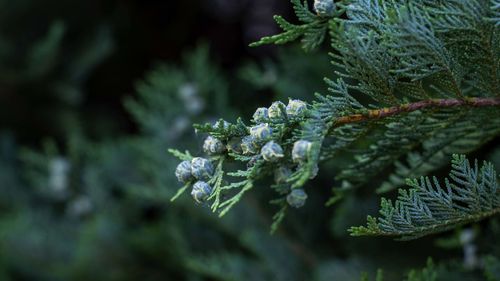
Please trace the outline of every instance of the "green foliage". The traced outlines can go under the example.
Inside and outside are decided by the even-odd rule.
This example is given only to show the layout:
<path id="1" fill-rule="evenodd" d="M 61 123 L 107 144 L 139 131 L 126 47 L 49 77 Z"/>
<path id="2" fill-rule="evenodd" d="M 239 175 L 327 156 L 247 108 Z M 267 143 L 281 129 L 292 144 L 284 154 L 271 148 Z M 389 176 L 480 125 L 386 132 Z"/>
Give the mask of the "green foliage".
<path id="1" fill-rule="evenodd" d="M 426 267 L 421 270 L 411 270 L 408 274 L 407 278 L 403 279 L 406 281 L 436 281 L 440 279 L 438 279 L 439 273 L 433 261 L 429 257 Z M 382 270 L 378 270 L 375 279 L 375 281 L 384 281 L 383 271 Z M 369 279 L 367 275 L 363 276 L 362 275 L 361 281 L 369 281 Z"/>
<path id="2" fill-rule="evenodd" d="M 379 218 L 368 217 L 368 227 L 354 227 L 349 230 L 355 236 L 372 235 L 395 236 L 405 240 L 414 239 L 430 234 L 445 231 L 461 225 L 477 221 L 496 214 L 500 212 L 500 190 L 498 184 L 498 176 L 492 164 L 485 162 L 479 170 L 477 162 L 472 167 L 464 155 L 453 155 L 450 178 L 445 180 L 445 187 L 441 186 L 437 178 L 422 177 L 420 181 L 416 179 L 407 181 L 410 190 L 400 189 L 398 198 L 394 203 L 390 200 L 382 199 L 380 214 L 383 216 Z"/>
<path id="3" fill-rule="evenodd" d="M 339 53 L 333 55 L 338 66 L 346 70 L 339 74 L 359 82 L 350 86 L 382 104 L 400 104 L 402 99 L 419 100 L 438 97 L 489 96 L 498 96 L 498 71 L 494 71 L 500 58 L 494 48 L 498 29 L 491 26 L 484 19 L 488 12 L 488 3 L 471 1 L 471 7 L 457 1 L 450 1 L 445 4 L 438 2 L 415 1 L 408 5 L 397 2 L 360 1 L 351 4 L 347 12 L 349 18 L 344 24 L 346 30 L 332 39 L 333 45 Z M 495 112 L 469 112 L 460 109 L 455 110 L 424 111 L 420 114 L 389 118 L 372 130 L 370 147 L 358 154 L 358 162 L 342 172 L 338 178 L 363 183 L 372 175 L 380 173 L 383 169 L 407 154 L 408 164 L 397 163 L 395 173 L 382 187 L 382 191 L 390 190 L 404 183 L 405 178 L 423 175 L 443 165 L 450 153 L 467 153 L 499 133 L 497 122 L 482 132 L 477 132 L 478 124 L 491 124 L 483 120 Z M 466 73 L 477 73 L 477 69 L 489 70 L 493 77 L 485 73 L 479 77 L 466 77 Z M 474 54 L 464 51 L 466 48 L 480 53 Z M 481 59 L 493 54 L 493 58 L 481 61 Z M 453 19 L 456 25 L 445 23 Z M 426 8 L 433 12 L 426 13 Z M 478 49 L 473 46 L 483 45 Z"/>
<path id="4" fill-rule="evenodd" d="M 325 39 L 328 32 L 336 27 L 335 22 L 330 18 L 317 15 L 309 11 L 307 0 L 304 0 L 301 4 L 301 0 L 291 0 L 295 12 L 301 24 L 298 25 L 290 23 L 280 16 L 275 16 L 274 19 L 283 31 L 283 33 L 263 38 L 259 41 L 250 45 L 254 47 L 269 44 L 285 44 L 301 38 L 301 45 L 304 50 L 311 51 L 318 48 Z M 344 11 L 340 10 L 335 12 L 336 15 L 340 15 Z"/>
<path id="5" fill-rule="evenodd" d="M 485 258 L 485 277 L 486 277 L 488 281 L 495 281 L 500 280 L 500 261 L 497 257 L 491 256 L 489 256 Z"/>
<path id="6" fill-rule="evenodd" d="M 438 273 L 432 260 L 430 258 L 427 262 L 427 266 L 423 269 L 420 271 L 412 270 L 408 275 L 408 281 L 434 281 L 438 280 Z"/>
<path id="7" fill-rule="evenodd" d="M 481 1 L 392 1 L 359 0 L 336 2 L 338 8 L 333 18 L 316 16 L 309 11 L 307 2 L 291 1 L 302 25 L 291 25 L 278 16 L 277 21 L 286 32 L 265 38 L 253 45 L 290 42 L 303 35 L 302 46 L 309 50 L 324 39 L 326 29 L 330 30 L 333 62 L 338 79 L 325 79 L 330 95 L 316 95 L 316 100 L 309 102 L 305 114 L 297 116 L 285 113 L 284 103 L 271 105 L 283 112 L 264 120 L 273 131 L 271 139 L 283 148 L 286 156 L 276 163 L 266 162 L 256 150 L 249 154 L 233 151 L 211 158 L 216 163 L 245 162 L 247 167 L 236 166 L 236 171 L 224 173 L 226 165 L 215 174 L 211 183 L 215 184 L 211 204 L 212 210 L 223 215 L 242 198 L 243 194 L 280 167 L 286 167 L 294 171 L 286 182 L 270 185 L 279 194 L 274 202 L 280 207 L 273 228 L 282 220 L 286 209 L 286 196 L 293 189 L 302 187 L 316 176 L 319 164 L 333 161 L 338 158 L 344 159 L 335 176 L 341 187 L 334 189 L 330 204 L 385 172 L 391 172 L 389 178 L 380 178 L 378 192 L 388 192 L 403 185 L 406 178 L 423 176 L 443 166 L 452 153 L 468 153 L 495 138 L 500 132 L 499 104 L 500 88 L 500 56 L 498 51 L 500 30 L 493 19 L 497 8 L 493 2 Z M 240 117 L 235 123 L 216 126 L 209 124 L 195 126 L 198 132 L 205 133 L 225 143 L 249 135 L 250 128 L 259 124 L 253 120 L 249 126 Z M 310 142 L 305 162 L 297 163 L 293 161 L 293 146 L 298 139 Z M 259 149 L 265 142 L 253 144 Z"/>

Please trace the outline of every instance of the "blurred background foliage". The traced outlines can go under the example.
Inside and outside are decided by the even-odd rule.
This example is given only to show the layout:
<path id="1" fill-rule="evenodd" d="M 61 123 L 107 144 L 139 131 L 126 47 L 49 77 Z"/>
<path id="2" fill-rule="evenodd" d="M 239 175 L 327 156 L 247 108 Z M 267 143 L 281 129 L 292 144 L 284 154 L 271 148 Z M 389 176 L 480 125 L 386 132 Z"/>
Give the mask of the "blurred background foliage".
<path id="1" fill-rule="evenodd" d="M 496 238 L 500 233 L 500 220 L 483 222 L 484 226 L 405 243 L 373 238 L 351 238 L 346 231 L 349 226 L 362 224 L 366 214 L 376 212 L 378 201 L 362 191 L 328 208 L 323 206 L 334 183 L 330 173 L 322 173 L 313 181 L 309 201 L 305 208 L 290 213 L 276 235 L 268 234 L 274 208 L 268 204 L 272 191 L 250 193 L 236 209 L 221 219 L 186 196 L 172 204 L 169 200 L 178 187 L 173 171 L 178 161 L 166 152 L 169 147 L 198 151 L 202 138 L 194 133 L 191 123 L 213 121 L 219 117 L 232 121 L 238 116 L 250 116 L 256 107 L 292 97 L 311 100 L 314 92 L 326 92 L 322 77 L 334 75 L 325 50 L 306 55 L 296 46 L 249 49 L 247 44 L 276 31 L 272 14 L 292 14 L 287 0 L 200 0 L 196 1 L 90 0 L 45 1 L 27 0 L 0 0 L 0 193 L 0 280 L 360 280 L 363 271 L 373 278 L 378 268 L 384 269 L 384 280 L 403 280 L 410 269 L 417 268 L 411 280 L 499 280 L 500 252 Z M 467 266 L 462 258 L 464 231 L 482 239 L 477 245 L 477 254 L 487 266 Z M 479 159 L 499 160 L 499 152 L 490 145 L 476 153 Z M 427 279 L 425 272 L 436 274 L 440 279 Z M 324 168 L 334 171 L 340 160 Z M 428 256 L 435 260 L 427 266 Z"/>

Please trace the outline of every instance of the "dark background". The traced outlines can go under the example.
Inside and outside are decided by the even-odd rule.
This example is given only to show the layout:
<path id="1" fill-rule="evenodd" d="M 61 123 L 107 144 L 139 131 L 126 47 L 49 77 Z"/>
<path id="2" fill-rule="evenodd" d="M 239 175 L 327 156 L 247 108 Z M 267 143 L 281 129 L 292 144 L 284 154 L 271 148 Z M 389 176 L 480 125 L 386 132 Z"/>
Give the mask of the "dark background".
<path id="1" fill-rule="evenodd" d="M 275 14 L 290 14 L 290 5 L 285 1 L 244 0 L 232 1 L 226 0 L 204 1 L 163 1 L 159 0 L 133 1 L 56 1 L 40 2 L 23 0 L 16 3 L 5 1 L 5 23 L 1 28 L 7 36 L 14 37 L 17 51 L 10 64 L 14 70 L 22 69 L 23 51 L 34 41 L 42 36 L 55 20 L 64 21 L 67 27 L 62 44 L 68 54 L 60 54 L 54 73 L 65 72 L 65 64 L 70 63 L 71 55 L 98 29 L 103 29 L 108 35 L 109 50 L 99 62 L 92 66 L 91 70 L 76 79 L 83 93 L 69 102 L 89 121 L 84 125 L 91 136 L 98 138 L 102 135 L 111 135 L 136 132 L 136 128 L 122 106 L 123 97 L 133 94 L 136 81 L 143 77 L 144 73 L 160 61 L 179 63 L 183 55 L 201 43 L 209 43 L 212 60 L 229 72 L 241 65 L 243 61 L 273 56 L 275 47 L 248 48 L 248 44 L 264 36 L 278 31 L 271 17 Z M 35 146 L 41 135 L 62 137 L 63 132 L 58 132 L 57 123 L 47 121 L 55 103 L 61 102 L 46 87 L 47 76 L 11 86 L 11 81 L 2 80 L 0 98 L 0 127 L 15 131 L 18 141 Z M 91 121 L 101 117 L 110 120 L 105 132 L 100 131 Z"/>

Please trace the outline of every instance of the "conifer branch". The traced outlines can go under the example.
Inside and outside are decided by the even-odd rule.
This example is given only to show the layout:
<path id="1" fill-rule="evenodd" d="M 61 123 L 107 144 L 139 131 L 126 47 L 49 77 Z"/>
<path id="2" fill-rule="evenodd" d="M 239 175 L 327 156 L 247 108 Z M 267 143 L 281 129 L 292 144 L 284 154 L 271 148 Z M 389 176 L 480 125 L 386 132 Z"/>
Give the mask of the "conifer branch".
<path id="1" fill-rule="evenodd" d="M 201 182 L 205 175 L 219 180 L 209 182 L 209 187 L 200 183 L 192 192 L 197 199 L 202 198 L 212 202 L 212 210 L 223 215 L 259 180 L 274 174 L 275 184 L 269 186 L 279 194 L 273 202 L 281 208 L 274 218 L 273 231 L 282 219 L 288 206 L 297 207 L 304 205 L 307 195 L 302 187 L 318 174 L 318 163 L 342 157 L 342 166 L 335 176 L 341 183 L 342 189 L 335 189 L 334 201 L 345 191 L 364 185 L 384 170 L 395 169 L 393 173 L 378 191 L 388 191 L 399 187 L 408 178 L 423 176 L 447 163 L 447 157 L 452 153 L 466 154 L 500 134 L 500 101 L 498 89 L 500 59 L 498 49 L 500 39 L 497 21 L 497 4 L 491 6 L 488 1 L 471 0 L 470 4 L 462 1 L 388 1 L 366 0 L 315 1 L 314 13 L 309 10 L 308 1 L 291 0 L 300 23 L 292 24 L 280 17 L 275 18 L 284 33 L 264 38 L 251 46 L 266 44 L 281 44 L 301 39 L 303 49 L 310 50 L 319 47 L 327 35 L 331 37 L 331 55 L 337 78 L 325 80 L 330 94 L 324 95 L 316 94 L 316 100 L 309 103 L 291 98 L 287 106 L 278 100 L 268 107 L 258 108 L 248 126 L 240 118 L 233 124 L 220 119 L 216 124 L 195 125 L 197 132 L 208 134 L 203 146 L 207 159 L 194 158 L 190 175 L 188 158 L 178 168 L 179 180 L 184 183 L 194 177 Z M 222 156 L 226 157 L 228 164 L 233 161 L 246 163 L 246 169 L 228 165 L 214 172 L 210 163 Z M 237 172 L 224 171 L 228 168 L 237 168 Z M 407 163 L 398 162 L 406 155 Z"/>
<path id="2" fill-rule="evenodd" d="M 373 235 L 378 236 L 392 236 L 399 237 L 403 240 L 410 240 L 430 234 L 448 230 L 464 224 L 475 222 L 500 213 L 500 190 L 498 184 L 498 175 L 494 169 L 493 164 L 485 162 L 480 169 L 476 161 L 472 166 L 464 155 L 453 155 L 452 164 L 452 170 L 449 175 L 449 179 L 445 179 L 445 184 L 443 188 L 436 178 L 423 177 L 419 180 L 407 180 L 407 185 L 412 188 L 408 190 L 401 189 L 397 200 L 393 203 L 387 199 L 382 199 L 380 214 L 381 218 L 368 217 L 367 227 L 353 227 L 349 230 L 353 236 Z"/>

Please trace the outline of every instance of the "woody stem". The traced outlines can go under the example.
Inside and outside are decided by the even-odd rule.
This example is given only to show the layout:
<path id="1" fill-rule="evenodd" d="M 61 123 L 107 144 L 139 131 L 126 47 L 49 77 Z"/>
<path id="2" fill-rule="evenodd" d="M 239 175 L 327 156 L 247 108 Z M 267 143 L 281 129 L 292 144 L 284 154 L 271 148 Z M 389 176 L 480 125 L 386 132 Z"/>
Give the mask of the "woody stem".
<path id="1" fill-rule="evenodd" d="M 340 117 L 335 120 L 333 127 L 337 127 L 345 124 L 361 122 L 376 119 L 380 119 L 408 112 L 431 108 L 449 108 L 462 106 L 475 107 L 487 107 L 500 106 L 500 98 L 467 98 L 463 99 L 433 99 L 410 103 L 397 106 L 372 110 L 367 110 L 363 112 L 355 114 Z"/>

